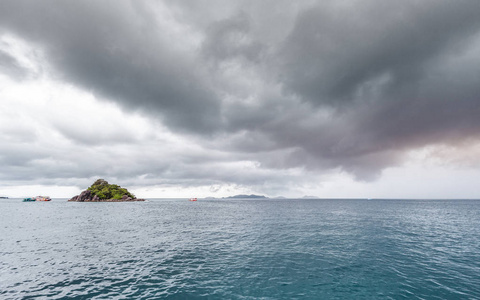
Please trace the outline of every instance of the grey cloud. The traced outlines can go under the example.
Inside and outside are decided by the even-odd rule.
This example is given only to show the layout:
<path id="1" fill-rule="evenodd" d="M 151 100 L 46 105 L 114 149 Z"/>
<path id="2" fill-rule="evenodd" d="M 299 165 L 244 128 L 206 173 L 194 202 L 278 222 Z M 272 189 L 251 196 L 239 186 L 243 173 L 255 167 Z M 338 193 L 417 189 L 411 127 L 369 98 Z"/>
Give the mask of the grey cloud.
<path id="1" fill-rule="evenodd" d="M 335 5 L 322 3 L 311 9 L 304 11 L 297 19 L 296 25 L 281 51 L 285 59 L 285 81 L 288 88 L 313 102 L 335 104 L 344 101 L 353 101 L 355 92 L 365 83 L 383 74 L 390 74 L 392 78 L 387 87 L 390 93 L 398 93 L 400 88 L 412 89 L 431 63 L 449 48 L 457 45 L 478 31 L 480 24 L 478 17 L 480 5 L 477 1 L 420 1 L 412 0 L 399 2 L 381 1 L 365 1 L 351 5 Z"/>
<path id="2" fill-rule="evenodd" d="M 57 75 L 74 84 L 97 92 L 132 109 L 139 109 L 161 117 L 168 123 L 180 129 L 191 131 L 211 131 L 215 129 L 219 111 L 219 104 L 215 94 L 204 80 L 196 65 L 191 65 L 190 59 L 177 54 L 159 38 L 163 30 L 152 21 L 155 17 L 148 7 L 144 7 L 142 2 L 121 2 L 109 1 L 105 2 L 87 1 L 60 3 L 53 1 L 38 2 L 24 1 L 5 1 L 0 4 L 1 18 L 0 25 L 12 30 L 17 34 L 34 42 L 45 49 L 50 63 L 56 68 Z"/>
<path id="3" fill-rule="evenodd" d="M 453 145 L 462 139 L 478 137 L 479 130 L 478 113 L 478 59 L 474 55 L 468 65 L 457 66 L 462 55 L 457 49 L 471 49 L 479 31 L 478 4 L 473 1 L 463 1 L 460 5 L 445 1 L 426 2 L 412 1 L 397 3 L 381 1 L 351 2 L 349 6 L 338 6 L 333 2 L 320 2 L 313 7 L 304 8 L 287 38 L 278 44 L 262 46 L 279 50 L 268 53 L 269 58 L 257 62 L 258 69 L 267 68 L 284 88 L 285 94 L 265 97 L 258 89 L 249 92 L 261 95 L 256 106 L 240 102 L 225 106 L 224 113 L 228 118 L 228 130 L 234 134 L 220 140 L 224 148 L 237 153 L 251 153 L 250 159 L 261 161 L 263 167 L 280 169 L 298 167 L 314 170 L 340 168 L 355 175 L 360 179 L 375 179 L 385 167 L 400 164 L 408 150 L 432 144 L 449 143 Z M 252 41 L 259 40 L 254 20 L 235 17 L 234 13 L 232 18 L 214 24 L 236 25 Z M 324 110 L 331 112 L 328 118 L 319 117 Z M 236 53 L 231 51 L 217 54 L 220 58 L 228 57 L 224 53 Z M 289 31 L 290 27 L 278 27 L 280 31 Z"/>
<path id="4" fill-rule="evenodd" d="M 114 132 L 116 133 L 102 132 L 100 129 L 96 132 L 81 130 L 81 128 L 74 126 L 67 127 L 58 127 L 58 131 L 68 139 L 70 139 L 82 146 L 92 146 L 99 145 L 108 144 L 112 146 L 120 146 L 124 144 L 131 144 L 139 141 L 135 136 L 132 136 L 123 132 Z"/>
<path id="5" fill-rule="evenodd" d="M 217 61 L 239 58 L 258 63 L 261 58 L 263 46 L 259 41 L 252 40 L 250 20 L 248 15 L 244 12 L 240 12 L 239 14 L 229 19 L 225 19 L 214 23 L 207 30 L 207 35 L 202 49 L 204 53 L 208 58 L 212 58 Z"/>
<path id="6" fill-rule="evenodd" d="M 277 147 L 298 149 L 280 161 L 280 165 L 301 165 L 318 169 L 340 167 L 362 178 L 374 178 L 383 168 L 400 163 L 408 150 L 432 144 L 448 143 L 453 145 L 464 139 L 478 139 L 480 135 L 480 107 L 478 78 L 480 68 L 478 56 L 471 53 L 468 66 L 464 61 L 464 52 L 480 49 L 478 45 L 480 29 L 480 4 L 475 1 L 408 1 L 396 2 L 374 1 L 352 2 L 348 5 L 338 5 L 333 2 L 322 2 L 300 14 L 289 36 L 279 48 L 277 60 L 281 67 L 278 75 L 288 96 L 302 100 L 306 107 L 297 120 L 290 118 L 278 118 L 275 127 L 262 127 L 263 134 L 276 142 Z M 333 108 L 333 119 L 323 122 L 315 117 L 314 112 Z M 310 126 L 304 127 L 305 120 L 310 121 Z"/>
<path id="7" fill-rule="evenodd" d="M 29 73 L 27 69 L 21 65 L 19 61 L 8 53 L 3 51 L 0 48 L 0 72 L 9 76 L 16 80 L 21 80 L 25 78 L 28 74 Z"/>

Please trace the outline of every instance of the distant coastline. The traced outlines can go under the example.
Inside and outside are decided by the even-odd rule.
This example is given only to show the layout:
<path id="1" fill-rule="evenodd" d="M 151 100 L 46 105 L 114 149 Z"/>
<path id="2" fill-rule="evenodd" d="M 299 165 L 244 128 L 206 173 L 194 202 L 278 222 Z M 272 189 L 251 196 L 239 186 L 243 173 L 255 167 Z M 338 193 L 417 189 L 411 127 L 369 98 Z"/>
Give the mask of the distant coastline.
<path id="1" fill-rule="evenodd" d="M 226 197 L 221 198 L 224 199 L 268 199 L 268 197 L 262 195 L 258 195 L 250 194 L 252 195 L 247 195 L 239 194 L 241 195 L 237 195 Z"/>

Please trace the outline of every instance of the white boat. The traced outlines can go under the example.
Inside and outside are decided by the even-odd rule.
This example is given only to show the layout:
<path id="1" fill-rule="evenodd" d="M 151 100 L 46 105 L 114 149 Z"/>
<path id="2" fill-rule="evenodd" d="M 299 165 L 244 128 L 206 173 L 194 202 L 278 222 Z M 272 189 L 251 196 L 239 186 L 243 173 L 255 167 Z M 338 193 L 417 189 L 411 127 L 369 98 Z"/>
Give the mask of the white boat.
<path id="1" fill-rule="evenodd" d="M 51 201 L 51 198 L 48 196 L 38 196 L 34 198 L 36 199 L 34 200 L 39 201 Z"/>

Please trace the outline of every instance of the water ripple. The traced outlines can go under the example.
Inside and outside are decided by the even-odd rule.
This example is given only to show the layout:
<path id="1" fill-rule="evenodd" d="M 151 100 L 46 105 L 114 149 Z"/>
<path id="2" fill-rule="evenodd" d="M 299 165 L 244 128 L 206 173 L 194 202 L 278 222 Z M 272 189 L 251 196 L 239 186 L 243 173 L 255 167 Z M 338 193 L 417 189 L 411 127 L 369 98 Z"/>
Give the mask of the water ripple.
<path id="1" fill-rule="evenodd" d="M 28 206 L 20 202 L 2 202 L 0 225 L 0 299 L 12 299 L 233 299 L 476 299 L 480 298 L 480 201 L 388 201 L 318 200 L 206 201 L 195 203 L 178 200 L 153 201 L 142 203 L 71 203 L 52 201 L 49 206 Z"/>

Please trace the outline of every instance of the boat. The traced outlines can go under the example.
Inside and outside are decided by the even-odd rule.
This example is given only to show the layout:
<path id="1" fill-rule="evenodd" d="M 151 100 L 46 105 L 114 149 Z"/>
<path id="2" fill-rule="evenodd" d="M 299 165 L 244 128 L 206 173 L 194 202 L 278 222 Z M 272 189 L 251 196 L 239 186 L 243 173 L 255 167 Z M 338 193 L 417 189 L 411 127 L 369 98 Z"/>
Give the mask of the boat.
<path id="1" fill-rule="evenodd" d="M 37 196 L 35 199 L 35 201 L 51 201 L 51 198 L 48 196 Z"/>
<path id="2" fill-rule="evenodd" d="M 189 201 L 197 201 L 197 198 L 190 198 Z"/>
<path id="3" fill-rule="evenodd" d="M 23 202 L 33 202 L 37 200 L 35 198 L 27 197 L 29 198 L 25 198 L 24 197 Z"/>

